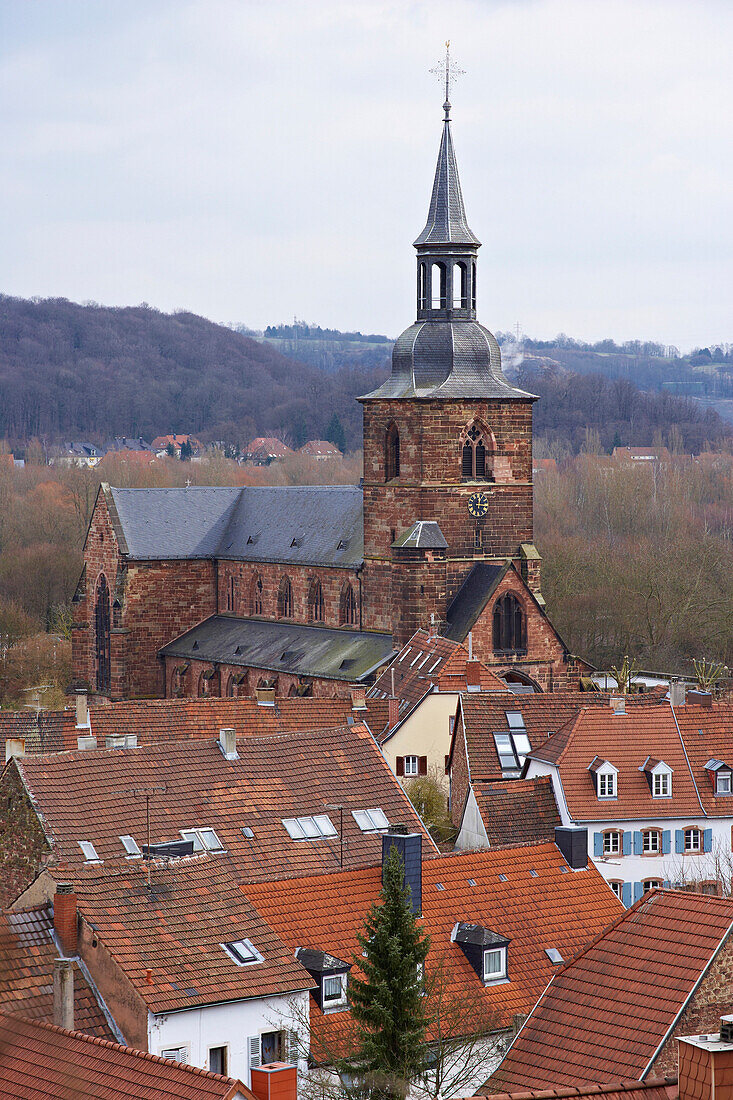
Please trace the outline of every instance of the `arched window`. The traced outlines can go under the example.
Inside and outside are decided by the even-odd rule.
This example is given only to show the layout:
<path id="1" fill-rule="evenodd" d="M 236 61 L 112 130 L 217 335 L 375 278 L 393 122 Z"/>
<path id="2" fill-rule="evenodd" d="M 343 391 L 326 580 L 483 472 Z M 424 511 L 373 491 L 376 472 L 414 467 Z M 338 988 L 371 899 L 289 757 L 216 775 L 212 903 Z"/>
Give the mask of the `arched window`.
<path id="1" fill-rule="evenodd" d="M 426 309 L 428 304 L 427 299 L 427 264 L 421 261 L 418 271 L 418 304 L 420 309 Z"/>
<path id="2" fill-rule="evenodd" d="M 476 265 L 474 261 L 471 266 L 471 307 L 474 311 L 476 308 Z"/>
<path id="3" fill-rule="evenodd" d="M 227 578 L 226 597 L 226 611 L 231 612 L 235 611 L 236 591 L 236 582 L 233 574 Z"/>
<path id="4" fill-rule="evenodd" d="M 393 421 L 387 429 L 385 440 L 385 481 L 389 481 L 400 476 L 400 446 L 399 433 L 396 425 Z"/>
<path id="5" fill-rule="evenodd" d="M 340 625 L 356 625 L 357 621 L 357 603 L 353 588 L 349 582 L 342 589 L 340 601 Z"/>
<path id="6" fill-rule="evenodd" d="M 257 575 L 255 578 L 252 586 L 251 613 L 255 615 L 262 615 L 263 603 L 263 584 L 261 576 Z"/>
<path id="7" fill-rule="evenodd" d="M 293 595 L 291 582 L 288 576 L 283 576 L 279 586 L 277 600 L 277 617 L 282 618 L 289 619 L 293 618 Z"/>
<path id="8" fill-rule="evenodd" d="M 102 573 L 98 579 L 94 613 L 95 629 L 96 680 L 97 691 L 101 693 L 109 692 L 111 684 L 111 660 L 110 637 L 111 623 L 110 594 L 106 576 Z"/>
<path id="9" fill-rule="evenodd" d="M 464 480 L 480 480 L 489 481 L 493 480 L 490 461 L 487 457 L 491 449 L 491 444 L 487 442 L 486 433 L 474 422 L 463 438 L 461 457 L 461 475 Z"/>
<path id="10" fill-rule="evenodd" d="M 187 673 L 189 665 L 185 664 L 174 667 L 173 673 L 171 679 L 171 693 L 173 697 L 179 698 L 186 695 L 187 683 Z"/>
<path id="11" fill-rule="evenodd" d="M 515 596 L 510 593 L 506 593 L 496 601 L 493 614 L 493 646 L 495 653 L 526 653 L 526 625 L 524 613 L 521 605 Z"/>
<path id="12" fill-rule="evenodd" d="M 233 698 L 237 696 L 237 685 L 233 674 L 230 674 L 227 681 L 226 686 L 226 698 Z"/>
<path id="13" fill-rule="evenodd" d="M 308 618 L 310 622 L 320 622 L 324 621 L 325 613 L 325 608 L 323 592 L 321 582 L 315 577 L 310 584 L 308 594 Z"/>
<path id="14" fill-rule="evenodd" d="M 453 267 L 453 285 L 452 289 L 453 295 L 453 308 L 468 308 L 467 283 L 467 268 L 465 263 L 461 262 L 456 262 Z"/>
<path id="15" fill-rule="evenodd" d="M 447 304 L 446 291 L 446 269 L 445 264 L 436 262 L 432 265 L 431 274 L 432 309 L 446 308 Z"/>

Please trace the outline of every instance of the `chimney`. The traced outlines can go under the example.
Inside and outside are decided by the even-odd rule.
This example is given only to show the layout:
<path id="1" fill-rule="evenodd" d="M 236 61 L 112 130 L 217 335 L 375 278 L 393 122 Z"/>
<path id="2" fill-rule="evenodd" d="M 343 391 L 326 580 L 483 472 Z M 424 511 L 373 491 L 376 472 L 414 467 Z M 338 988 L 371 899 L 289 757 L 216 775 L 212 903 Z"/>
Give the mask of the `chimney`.
<path id="1" fill-rule="evenodd" d="M 258 1100 L 297 1100 L 297 1066 L 279 1062 L 274 1062 L 255 1068 L 251 1068 L 251 1091 Z"/>
<path id="2" fill-rule="evenodd" d="M 481 690 L 481 663 L 477 660 L 469 660 L 466 664 L 466 683 L 468 692 L 476 692 Z"/>
<path id="3" fill-rule="evenodd" d="M 238 755 L 236 745 L 236 734 L 234 729 L 228 728 L 222 728 L 219 734 L 219 746 L 226 760 L 238 760 Z"/>
<path id="4" fill-rule="evenodd" d="M 720 1033 L 696 1035 L 678 1038 L 678 1078 L 679 1100 L 718 1100 L 730 1096 L 733 1077 L 733 1015 L 726 1015 L 720 1019 Z"/>
<path id="5" fill-rule="evenodd" d="M 469 661 L 473 661 L 472 637 L 472 631 L 469 631 L 468 636 L 468 657 Z"/>
<path id="6" fill-rule="evenodd" d="M 76 728 L 90 728 L 89 712 L 88 707 L 88 697 L 86 688 L 76 688 L 74 692 L 75 696 L 76 714 Z"/>
<path id="7" fill-rule="evenodd" d="M 555 843 L 569 866 L 574 870 L 586 868 L 588 861 L 588 841 L 586 828 L 556 826 L 555 831 Z"/>
<path id="8" fill-rule="evenodd" d="M 258 705 L 263 706 L 270 706 L 274 707 L 275 703 L 275 687 L 258 687 L 256 689 L 256 697 Z"/>
<path id="9" fill-rule="evenodd" d="M 689 704 L 694 705 L 702 706 L 707 708 L 712 707 L 712 702 L 713 698 L 711 693 L 699 690 L 693 689 L 687 693 L 687 700 Z"/>
<path id="10" fill-rule="evenodd" d="M 420 916 L 422 912 L 422 833 L 409 833 L 405 824 L 395 824 L 390 826 L 387 832 L 382 834 L 382 866 L 383 870 L 392 848 L 396 848 L 400 855 L 404 869 L 404 881 L 411 891 L 411 901 L 413 913 Z"/>
<path id="11" fill-rule="evenodd" d="M 358 685 L 352 685 L 350 690 L 351 694 L 352 709 L 355 711 L 367 710 L 366 699 L 366 690 L 364 686 Z"/>
<path id="12" fill-rule="evenodd" d="M 25 738 L 7 738 L 5 744 L 5 762 L 14 757 L 22 757 L 25 753 Z"/>
<path id="13" fill-rule="evenodd" d="M 686 685 L 684 681 L 672 681 L 669 688 L 670 703 L 672 707 L 677 707 L 685 705 L 686 699 Z"/>
<path id="14" fill-rule="evenodd" d="M 72 883 L 58 881 L 53 901 L 53 912 L 54 928 L 63 956 L 69 958 L 77 955 L 77 898 L 73 890 Z"/>
<path id="15" fill-rule="evenodd" d="M 97 746 L 97 740 L 95 736 L 91 735 L 77 736 L 77 747 L 79 751 L 96 750 Z"/>
<path id="16" fill-rule="evenodd" d="M 614 715 L 624 715 L 626 712 L 626 699 L 624 695 L 612 693 L 610 696 L 610 705 L 613 711 Z"/>
<path id="17" fill-rule="evenodd" d="M 388 729 L 391 731 L 397 725 L 399 718 L 399 700 L 393 696 L 388 699 Z"/>
<path id="18" fill-rule="evenodd" d="M 74 1030 L 74 977 L 73 964 L 67 959 L 57 957 L 54 961 L 53 978 L 53 1021 L 56 1026 L 70 1030 Z"/>

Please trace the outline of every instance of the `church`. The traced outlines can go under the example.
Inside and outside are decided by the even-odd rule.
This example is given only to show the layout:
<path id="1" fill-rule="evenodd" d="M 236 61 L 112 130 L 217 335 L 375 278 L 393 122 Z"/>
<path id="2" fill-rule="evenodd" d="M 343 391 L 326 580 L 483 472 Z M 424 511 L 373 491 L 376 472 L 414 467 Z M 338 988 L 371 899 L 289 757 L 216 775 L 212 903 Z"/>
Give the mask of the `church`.
<path id="1" fill-rule="evenodd" d="M 548 618 L 541 592 L 541 561 L 533 542 L 532 408 L 535 397 L 511 384 L 502 372 L 500 347 L 493 334 L 477 322 L 477 267 L 480 242 L 468 225 L 451 134 L 450 104 L 446 96 L 442 134 L 427 221 L 417 240 L 416 320 L 394 343 L 391 374 L 378 389 L 360 398 L 363 411 L 364 471 L 360 486 L 119 488 L 101 485 L 85 543 L 83 572 L 75 595 L 72 645 L 75 680 L 103 698 L 252 695 L 263 688 L 272 696 L 347 695 L 352 685 L 369 685 L 419 628 L 469 645 L 474 656 L 493 667 L 506 682 L 548 692 L 576 687 L 589 666 L 570 654 Z"/>

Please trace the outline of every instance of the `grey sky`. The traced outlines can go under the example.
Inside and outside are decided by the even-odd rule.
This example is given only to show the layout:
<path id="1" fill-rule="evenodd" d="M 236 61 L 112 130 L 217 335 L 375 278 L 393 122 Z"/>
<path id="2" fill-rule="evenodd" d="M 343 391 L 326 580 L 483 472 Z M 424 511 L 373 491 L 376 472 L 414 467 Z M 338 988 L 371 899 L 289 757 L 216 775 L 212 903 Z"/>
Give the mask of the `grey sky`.
<path id="1" fill-rule="evenodd" d="M 2 0 L 0 7 L 0 289 L 6 293 L 191 309 L 215 320 L 262 325 L 297 317 L 327 325 L 396 334 L 414 317 L 414 239 L 424 223 L 440 133 L 442 91 L 427 71 L 440 57 L 446 36 L 465 74 L 454 91 L 454 136 L 470 225 L 480 238 L 479 315 L 495 331 L 519 323 L 531 335 L 659 339 L 683 347 L 733 338 L 733 64 L 732 0 L 422 0 L 418 3 L 369 0 L 174 0 Z"/>

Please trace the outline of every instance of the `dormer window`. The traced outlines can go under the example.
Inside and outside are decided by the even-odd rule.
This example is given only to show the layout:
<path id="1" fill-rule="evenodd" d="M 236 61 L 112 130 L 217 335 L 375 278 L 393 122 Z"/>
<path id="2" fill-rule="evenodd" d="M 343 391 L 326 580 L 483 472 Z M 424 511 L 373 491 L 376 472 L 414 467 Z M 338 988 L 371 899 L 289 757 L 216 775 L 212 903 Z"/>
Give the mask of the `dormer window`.
<path id="1" fill-rule="evenodd" d="M 715 795 L 730 796 L 733 792 L 733 783 L 732 779 L 733 769 L 729 764 L 723 761 L 714 758 L 705 763 L 705 769 L 709 774 L 714 790 Z"/>
<path id="2" fill-rule="evenodd" d="M 618 770 L 608 761 L 595 756 L 588 769 L 595 785 L 597 797 L 601 799 L 616 799 L 618 792 L 617 782 Z"/>
<path id="3" fill-rule="evenodd" d="M 616 774 L 612 772 L 600 773 L 598 779 L 599 786 L 598 793 L 599 797 L 606 797 L 611 798 L 616 796 Z"/>
<path id="4" fill-rule="evenodd" d="M 299 947 L 295 952 L 296 959 L 306 969 L 316 982 L 316 987 L 311 991 L 315 1001 L 324 1012 L 344 1010 L 347 1006 L 347 986 L 350 964 L 335 957 L 322 950 Z"/>
<path id="5" fill-rule="evenodd" d="M 672 769 L 662 761 L 648 756 L 644 763 L 639 770 L 645 773 L 653 798 L 668 798 L 672 796 Z"/>
<path id="6" fill-rule="evenodd" d="M 667 797 L 671 796 L 671 776 L 669 772 L 660 772 L 653 775 L 653 797 Z"/>
<path id="7" fill-rule="evenodd" d="M 484 984 L 490 984 L 507 981 L 507 952 L 510 939 L 488 928 L 460 921 L 453 929 L 451 939 L 462 951 L 472 967 Z"/>
<path id="8" fill-rule="evenodd" d="M 225 850 L 215 831 L 211 828 L 206 828 L 185 829 L 180 830 L 180 834 L 185 841 L 189 841 L 193 843 L 193 852 L 198 852 L 205 851 L 220 852 Z"/>
<path id="9" fill-rule="evenodd" d="M 340 975 L 327 976 L 323 978 L 322 997 L 324 1009 L 346 1003 L 346 974 Z"/>
<path id="10" fill-rule="evenodd" d="M 506 947 L 485 949 L 483 955 L 483 978 L 485 982 L 495 981 L 506 978 Z"/>
<path id="11" fill-rule="evenodd" d="M 715 793 L 727 795 L 731 794 L 731 772 L 720 770 L 716 776 L 716 782 Z"/>

